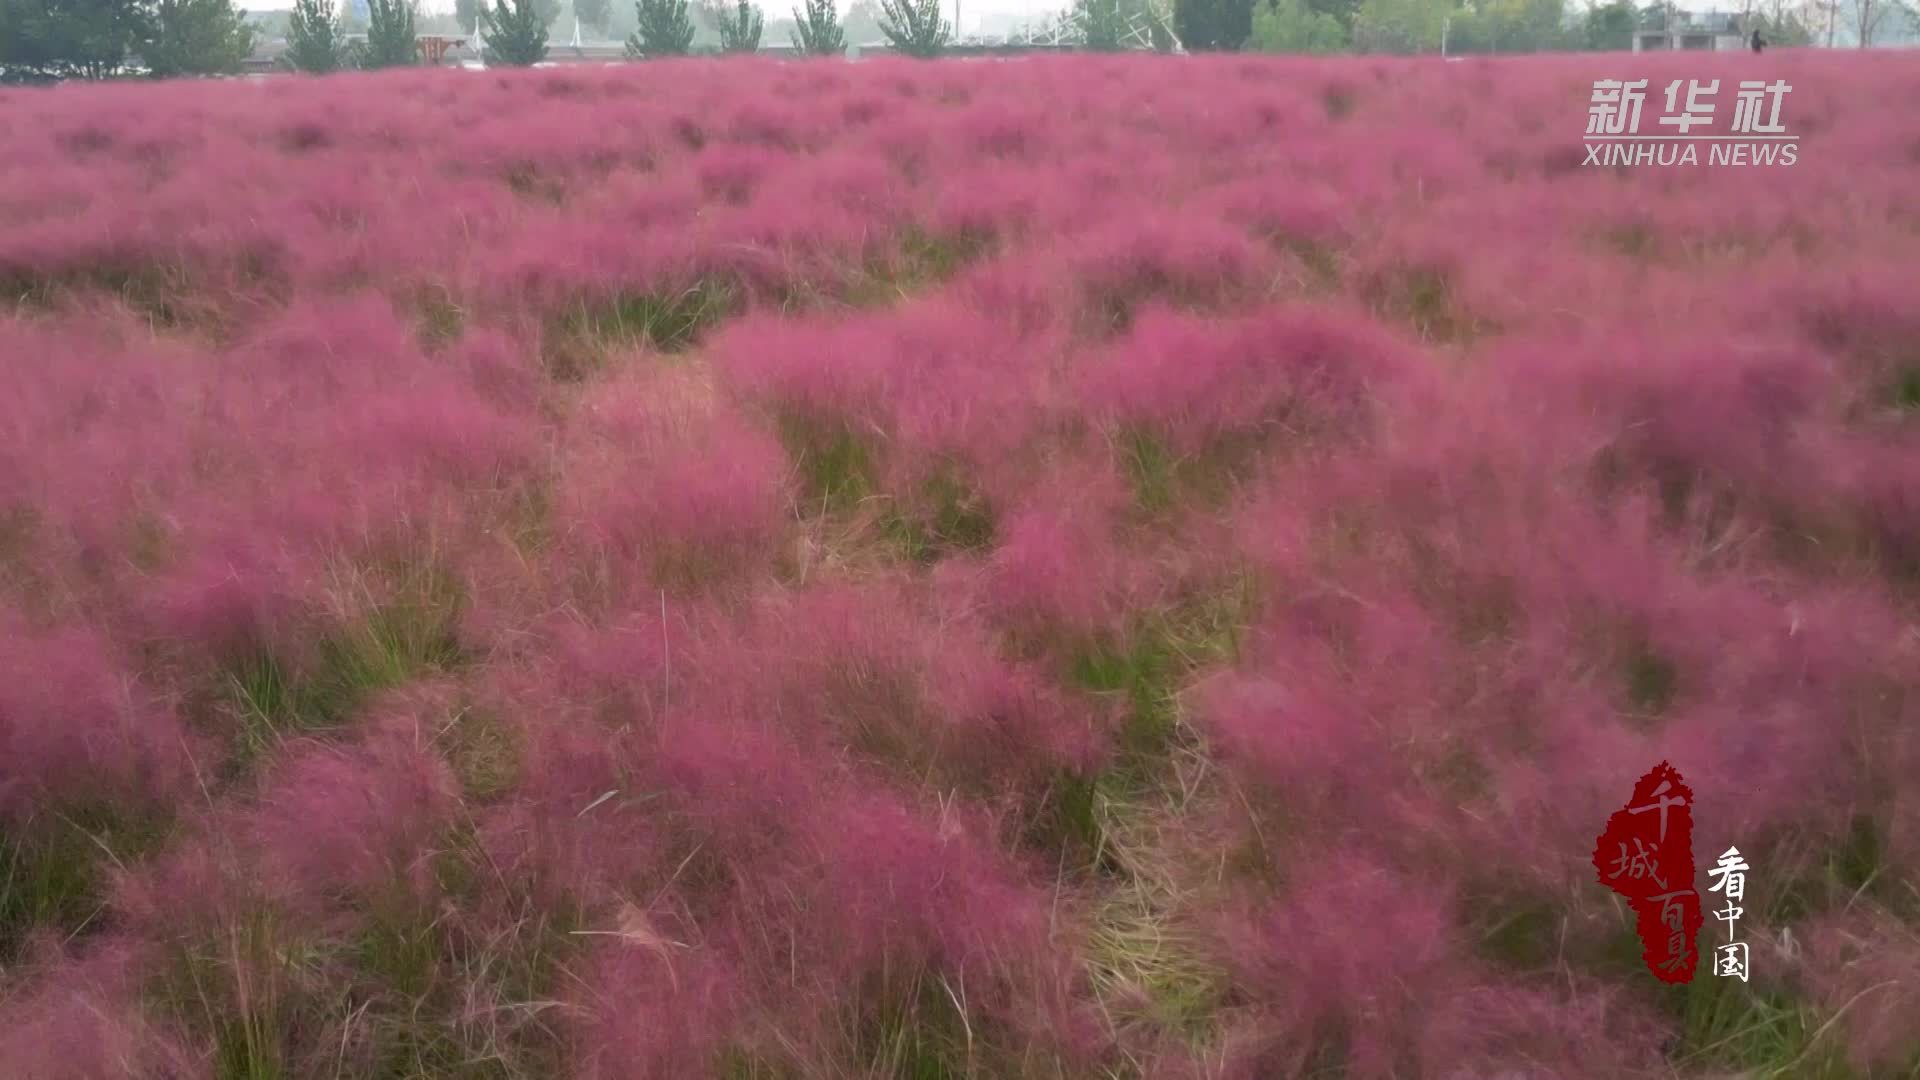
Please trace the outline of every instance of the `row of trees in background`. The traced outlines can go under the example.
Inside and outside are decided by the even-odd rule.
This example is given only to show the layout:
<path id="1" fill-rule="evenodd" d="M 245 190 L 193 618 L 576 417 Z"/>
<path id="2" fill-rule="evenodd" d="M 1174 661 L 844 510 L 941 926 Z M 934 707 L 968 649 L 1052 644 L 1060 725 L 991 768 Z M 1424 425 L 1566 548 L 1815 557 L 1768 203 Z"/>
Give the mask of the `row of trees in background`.
<path id="1" fill-rule="evenodd" d="M 42 82 L 73 78 L 97 79 L 134 74 L 165 76 L 237 73 L 253 52 L 260 34 L 233 0 L 0 0 L 0 82 Z M 297 0 L 282 17 L 287 48 L 283 62 L 294 70 L 316 74 L 419 64 L 417 0 L 367 0 L 365 21 L 349 27 L 335 0 Z M 921 57 L 941 54 L 954 36 L 937 0 L 856 0 L 844 23 L 833 0 L 803 0 L 793 11 L 789 38 L 803 55 L 838 55 L 847 48 L 849 24 L 864 19 L 862 31 L 883 36 L 900 52 Z M 562 15 L 562 0 L 457 0 L 460 27 L 477 29 L 487 61 L 494 64 L 531 65 L 547 57 L 549 27 Z M 696 26 L 688 0 L 638 0 L 626 50 L 633 57 L 678 56 L 695 51 Z M 751 52 L 759 48 L 766 31 L 766 15 L 750 0 L 732 0 L 731 5 L 706 8 L 705 22 L 718 31 L 721 52 Z M 613 0 L 573 0 L 573 17 L 604 32 L 613 20 Z"/>
<path id="2" fill-rule="evenodd" d="M 636 0 L 637 27 L 626 41 L 626 53 L 633 58 L 680 56 L 691 54 L 696 32 L 688 0 Z M 898 51 L 914 56 L 937 56 L 952 41 L 952 26 L 941 17 L 941 0 L 882 0 L 877 28 Z M 793 10 L 794 29 L 789 33 L 794 48 L 804 55 L 840 55 L 847 43 L 833 0 L 805 0 L 805 8 Z M 765 26 L 764 13 L 749 0 L 737 0 L 731 8 L 722 6 L 710 13 L 724 54 L 758 51 Z"/>
<path id="3" fill-rule="evenodd" d="M 544 29 L 559 13 L 542 9 L 550 0 L 496 0 L 498 9 L 477 8 L 470 17 L 478 20 L 490 59 L 506 63 L 535 63 L 544 57 Z M 624 39 L 627 56 L 636 59 L 684 56 L 694 53 L 697 33 L 694 9 L 687 0 L 636 0 L 634 30 Z M 873 27 L 903 53 L 918 56 L 937 56 L 952 40 L 952 26 L 941 17 L 941 0 L 882 0 Z M 796 50 L 805 55 L 839 55 L 845 51 L 848 37 L 833 0 L 804 0 L 803 6 L 793 10 L 789 37 Z M 721 53 L 747 53 L 759 50 L 767 27 L 764 11 L 750 0 L 736 0 L 731 4 L 712 5 L 702 14 L 717 33 Z M 574 15 L 583 25 L 605 34 L 612 20 L 606 0 L 575 0 Z M 503 27 L 512 28 L 512 47 L 502 48 L 495 40 Z M 538 36 L 540 48 L 531 43 Z"/>
<path id="4" fill-rule="evenodd" d="M 639 0 L 630 8 L 632 19 L 622 25 L 610 0 L 572 0 L 571 17 L 602 40 L 624 41 L 629 55 L 636 58 L 678 56 L 704 51 L 748 52 L 757 50 L 772 28 L 777 34 L 781 24 L 796 50 L 809 55 L 840 55 L 852 40 L 885 39 L 901 51 L 917 55 L 936 55 L 953 39 L 952 26 L 940 18 L 938 0 L 854 0 L 842 18 L 833 0 L 802 0 L 788 18 L 770 24 L 765 10 L 748 0 Z M 551 28 L 569 13 L 560 0 L 456 0 L 453 19 L 463 32 L 477 32 L 499 62 L 536 62 L 503 59 L 508 54 L 522 56 L 521 41 L 530 46 L 539 29 Z M 492 37 L 508 26 L 514 29 L 515 48 L 498 49 L 491 44 Z"/>
<path id="5" fill-rule="evenodd" d="M 941 0 L 882 0 L 876 28 L 900 53 L 927 58 L 941 53 L 952 39 L 952 26 L 941 17 Z M 636 0 L 637 27 L 626 41 L 626 53 L 633 58 L 680 56 L 692 53 L 696 30 L 688 0 Z M 848 43 L 833 0 L 805 0 L 804 8 L 794 8 L 790 38 L 795 49 L 804 55 L 840 55 Z M 754 52 L 759 49 L 765 26 L 764 12 L 748 0 L 737 0 L 732 7 L 719 6 L 708 13 L 720 37 L 719 51 L 726 53 Z"/>
<path id="6" fill-rule="evenodd" d="M 130 74 L 164 77 L 237 73 L 254 51 L 259 35 L 244 13 L 234 8 L 230 0 L 0 0 L 0 82 L 38 82 L 74 78 L 99 79 Z M 368 0 L 364 32 L 351 39 L 331 0 L 296 0 L 286 18 L 289 65 L 300 71 L 322 73 L 349 68 L 376 69 L 418 63 L 415 0 Z"/>
<path id="7" fill-rule="evenodd" d="M 296 70 L 317 75 L 345 69 L 372 70 L 415 65 L 420 62 L 416 34 L 417 7 L 414 0 L 367 0 L 367 21 L 363 38 L 350 40 L 341 16 L 329 0 L 296 0 L 288 18 L 286 63 Z"/>
<path id="8" fill-rule="evenodd" d="M 805 55 L 840 55 L 848 45 L 848 24 L 862 21 L 899 51 L 914 56 L 937 56 L 953 39 L 952 27 L 940 14 L 941 0 L 879 0 L 878 6 L 857 0 L 843 23 L 833 0 L 806 0 L 793 11 L 788 35 L 795 49 Z M 750 0 L 706 4 L 698 9 L 686 0 L 636 0 L 631 32 L 623 40 L 627 56 L 637 59 L 682 56 L 694 53 L 702 22 L 718 35 L 717 50 L 726 54 L 758 51 L 768 28 L 764 11 Z M 550 27 L 563 16 L 560 0 L 457 0 L 454 18 L 461 27 L 478 33 L 489 64 L 530 65 L 546 58 Z M 611 0 L 573 0 L 572 15 L 581 25 L 604 37 L 615 24 Z M 301 70 L 333 70 L 302 65 Z M 290 25 L 289 40 L 300 30 Z M 296 0 L 300 3 L 325 3 L 321 0 Z"/>
<path id="9" fill-rule="evenodd" d="M 1169 6 L 1150 0 L 1069 0 L 1069 6 L 1036 30 L 1036 39 L 1087 49 L 1173 48 L 1176 41 L 1194 51 L 1419 53 L 1439 50 L 1443 37 L 1449 53 L 1482 53 L 1628 49 L 1635 30 L 1664 28 L 1673 4 L 1646 0 L 1172 0 Z M 746 50 L 756 24 L 765 35 L 788 36 L 802 51 L 836 53 L 849 44 L 884 40 L 906 55 L 937 56 L 954 42 L 955 30 L 932 0 L 844 0 L 838 12 L 831 0 L 810 0 L 777 23 L 753 6 L 741 9 L 738 0 L 689 0 L 678 35 L 694 34 L 682 48 L 673 34 L 650 31 L 647 5 L 635 4 L 635 18 L 618 27 L 614 40 L 626 37 L 637 56 L 679 55 L 692 51 Z M 1759 29 L 1774 45 L 1871 43 L 1920 33 L 1920 0 L 1734 0 L 1744 30 Z M 607 0 L 573 0 L 573 15 L 603 36 L 616 27 Z M 530 0 L 549 24 L 562 17 L 562 0 Z M 816 41 L 815 30 L 827 30 L 825 41 Z"/>
<path id="10" fill-rule="evenodd" d="M 1562 0 L 1340 0 L 1174 0 L 1174 26 L 1187 49 L 1303 53 L 1411 53 L 1437 51 L 1444 44 L 1449 53 L 1516 53 L 1563 50 L 1617 50 L 1630 48 L 1635 31 L 1663 29 L 1680 10 L 1669 1 L 1637 6 L 1629 0 L 1609 0 L 1572 12 Z M 1774 45 L 1835 44 L 1836 29 L 1861 46 L 1874 44 L 1885 29 L 1898 23 L 1920 29 L 1915 0 L 1747 0 L 1737 13 L 1742 33 L 1757 29 Z M 1086 21 L 1092 22 L 1092 8 L 1116 0 L 1077 0 Z"/>
<path id="11" fill-rule="evenodd" d="M 370 21 L 365 41 L 348 43 L 345 27 L 330 0 L 296 0 L 287 25 L 288 63 L 302 72 L 324 73 L 351 68 L 378 68 L 413 63 L 414 9 L 403 0 L 370 0 Z M 529 66 L 547 58 L 550 26 L 562 15 L 558 0 L 462 0 L 455 17 L 476 28 L 488 63 Z M 691 55 L 697 28 L 689 0 L 636 0 L 635 28 L 625 41 L 627 56 L 638 59 Z M 875 28 L 901 52 L 917 56 L 937 56 L 952 40 L 952 26 L 941 17 L 941 0 L 881 0 Z M 840 55 L 848 41 L 833 0 L 804 0 L 804 7 L 794 9 L 791 39 L 798 52 L 810 55 Z M 722 53 L 758 51 L 767 25 L 763 11 L 750 0 L 737 0 L 730 6 L 717 6 L 704 13 L 718 32 Z M 603 34 L 613 19 L 610 0 L 574 0 L 573 16 Z"/>
<path id="12" fill-rule="evenodd" d="M 1171 0 L 1171 19 L 1164 19 L 1147 0 L 1068 0 L 1068 7 L 1035 30 L 1038 39 L 1095 50 L 1149 47 L 1171 50 L 1176 40 L 1196 51 L 1250 50 L 1303 53 L 1436 51 L 1444 34 L 1449 52 L 1472 53 L 1627 49 L 1635 29 L 1662 27 L 1671 7 L 1646 0 L 1372 0 Z M 828 0 L 808 0 L 787 19 L 765 12 L 761 37 L 790 38 L 803 50 L 836 53 L 847 45 L 886 40 L 898 51 L 916 55 L 935 55 L 953 42 L 955 27 L 939 18 L 938 5 L 880 0 L 842 0 L 838 12 Z M 1918 0 L 1718 0 L 1776 44 L 1871 44 L 1920 32 Z M 613 8 L 608 0 L 572 0 L 571 16 L 606 40 L 638 40 L 640 55 L 680 55 L 663 36 L 643 34 L 639 6 Z M 690 0 L 687 10 L 694 35 L 686 51 L 730 51 L 744 47 L 737 0 Z M 566 0 L 531 0 L 548 26 L 567 18 Z M 480 0 L 459 0 L 461 28 L 473 28 Z M 842 38 L 816 49 L 810 45 L 815 28 L 839 28 Z"/>
<path id="13" fill-rule="evenodd" d="M 1173 0 L 1171 27 L 1143 0 L 1076 0 L 1054 27 L 1053 41 L 1096 50 L 1180 44 L 1194 51 L 1417 53 L 1445 48 L 1454 54 L 1627 49 L 1636 30 L 1663 28 L 1677 10 L 1669 0 L 1638 6 L 1630 0 L 1607 0 L 1570 13 L 1566 0 Z M 161 76 L 228 73 L 238 71 L 255 46 L 256 30 L 230 0 L 0 0 L 0 81 L 41 81 L 134 74 Z M 296 0 L 286 20 L 287 64 L 308 73 L 417 64 L 415 0 L 367 0 L 367 18 L 350 36 L 334 0 Z M 786 34 L 803 55 L 839 55 L 855 34 L 884 37 L 900 54 L 937 57 L 951 45 L 955 32 L 935 0 L 854 0 L 843 21 L 833 0 L 800 0 Z M 1772 44 L 1835 43 L 1836 34 L 1865 46 L 1897 27 L 1920 28 L 1919 0 L 1743 0 L 1742 29 L 1759 29 Z M 694 52 L 700 24 L 722 52 L 755 52 L 768 28 L 763 10 L 746 0 L 641 0 L 637 0 L 625 51 L 634 58 L 678 56 Z M 548 28 L 562 16 L 564 0 L 455 0 L 460 28 L 477 30 L 489 63 L 526 66 L 547 58 Z M 614 22 L 614 0 L 572 0 L 572 17 L 605 35 Z"/>
<path id="14" fill-rule="evenodd" d="M 1580 7 L 1567 0 L 1172 0 L 1171 19 L 1165 21 L 1143 0 L 1072 0 L 1072 8 L 1047 39 L 1094 51 L 1146 47 L 1166 50 L 1178 44 L 1191 51 L 1250 51 L 1309 54 L 1363 53 L 1404 54 L 1440 51 L 1467 54 L 1627 50 L 1636 31 L 1666 29 L 1671 18 L 1685 14 L 1670 0 L 1588 0 Z M 1733 11 L 1743 34 L 1756 28 L 1773 45 L 1848 44 L 1870 45 L 1897 38 L 1920 39 L 1920 0 L 1741 0 Z"/>
<path id="15" fill-rule="evenodd" d="M 158 77 L 236 72 L 253 50 L 254 34 L 243 13 L 234 8 L 229 0 L 0 0 L 0 82 L 39 82 L 73 78 L 99 79 L 128 73 Z"/>

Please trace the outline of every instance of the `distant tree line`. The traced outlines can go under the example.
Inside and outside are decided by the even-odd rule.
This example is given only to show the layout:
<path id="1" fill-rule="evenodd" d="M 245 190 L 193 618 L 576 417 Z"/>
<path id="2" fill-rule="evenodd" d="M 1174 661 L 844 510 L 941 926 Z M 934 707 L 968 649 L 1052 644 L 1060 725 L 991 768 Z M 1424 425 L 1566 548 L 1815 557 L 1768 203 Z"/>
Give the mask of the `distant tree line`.
<path id="1" fill-rule="evenodd" d="M 1663 29 L 1679 9 L 1668 2 L 1637 6 L 1629 0 L 1606 0 L 1575 9 L 1565 0 L 1174 0 L 1174 28 L 1185 48 L 1200 51 L 1250 51 L 1311 54 L 1354 53 L 1402 54 L 1440 51 L 1458 54 L 1630 49 L 1635 31 Z M 1783 46 L 1814 42 L 1821 14 L 1842 3 L 1898 9 L 1911 3 L 1907 0 L 1744 0 L 1740 23 L 1742 34 L 1758 28 L 1769 43 Z M 1098 8 L 1117 0 L 1075 0 L 1090 46 L 1100 36 L 1092 29 L 1102 21 Z"/>
<path id="2" fill-rule="evenodd" d="M 0 0 L 0 82 L 235 74 L 241 70 L 262 35 L 252 21 L 229 0 Z M 405 66 L 420 62 L 416 37 L 417 0 L 367 0 L 367 18 L 350 33 L 333 0 L 295 0 L 292 10 L 275 15 L 288 43 L 283 62 L 294 70 L 312 73 Z"/>
<path id="3" fill-rule="evenodd" d="M 1067 8 L 1036 28 L 1035 38 L 1095 51 L 1143 48 L 1233 52 L 1414 54 L 1440 51 L 1462 54 L 1627 50 L 1637 30 L 1662 29 L 1680 9 L 1673 2 L 1622 0 L 1169 0 L 1070 0 Z M 765 29 L 789 37 L 800 51 L 837 53 L 848 45 L 885 41 L 897 52 L 915 56 L 939 56 L 953 46 L 958 29 L 941 16 L 947 0 L 853 0 L 836 11 L 834 0 L 803 0 L 807 7 Z M 1872 43 L 1920 33 L 1920 0 L 1731 0 L 1725 6 L 1738 15 L 1742 34 L 1757 29 L 1773 45 Z M 736 0 L 651 0 L 637 4 L 629 38 L 638 57 L 739 50 L 742 10 Z M 694 34 L 683 51 L 642 31 L 648 6 L 677 2 L 687 9 Z M 823 48 L 813 47 L 815 27 L 829 31 Z M 752 18 L 763 14 L 749 3 Z"/>
<path id="4" fill-rule="evenodd" d="M 1578 10 L 1567 0 L 1172 0 L 1170 21 L 1148 0 L 1074 0 L 1047 34 L 1061 43 L 1100 51 L 1141 47 L 1310 54 L 1447 52 L 1457 54 L 1628 49 L 1636 31 L 1663 28 L 1679 10 L 1671 1 L 1589 0 Z M 0 0 L 0 82 L 25 82 L 139 76 L 209 75 L 237 72 L 255 47 L 256 30 L 230 0 Z M 628 23 L 608 0 L 484 0 L 456 0 L 453 20 L 463 32 L 475 34 L 490 65 L 531 65 L 548 57 L 549 28 L 566 13 L 601 37 L 623 33 L 627 55 L 636 58 L 672 57 L 707 51 L 755 52 L 768 29 L 765 13 L 753 0 L 635 0 Z M 334 0 L 296 0 L 284 17 L 287 67 L 310 73 L 403 66 L 419 62 L 416 40 L 417 0 L 368 0 L 366 21 L 348 30 Z M 850 43 L 884 39 L 896 52 L 917 57 L 940 56 L 952 46 L 956 28 L 942 16 L 945 0 L 853 0 L 842 19 L 834 0 L 802 0 L 776 27 L 802 55 L 839 55 Z M 1836 33 L 1862 46 L 1920 20 L 1913 0 L 1743 0 L 1741 32 L 1758 29 L 1772 45 L 1835 43 Z"/>
<path id="5" fill-rule="evenodd" d="M 638 0 L 629 6 L 617 7 L 609 0 L 574 0 L 569 8 L 562 8 L 562 0 L 456 0 L 453 19 L 464 31 L 479 35 L 489 64 L 533 64 L 545 59 L 550 27 L 569 16 L 599 40 L 622 41 L 630 59 L 666 58 L 701 53 L 747 53 L 757 51 L 768 35 L 769 23 L 765 10 L 751 0 Z M 851 32 L 881 35 L 889 21 L 873 0 L 854 0 L 844 21 L 839 17 L 834 0 L 802 0 L 789 19 L 775 20 L 776 31 L 790 40 L 796 50 L 807 55 L 838 55 L 844 52 Z M 918 25 L 911 12 L 898 24 L 904 39 L 917 41 Z"/>
<path id="6" fill-rule="evenodd" d="M 0 81 L 13 83 L 120 77 L 132 75 L 158 77 L 236 73 L 253 49 L 254 33 L 243 12 L 233 9 L 230 0 L 0 0 Z"/>
<path id="7" fill-rule="evenodd" d="M 0 82 L 38 82 L 142 75 L 163 76 L 238 73 L 262 35 L 231 0 L 0 0 Z M 349 24 L 336 0 L 293 0 L 292 10 L 268 17 L 287 42 L 282 65 L 309 75 L 404 66 L 420 62 L 416 34 L 421 17 L 415 0 L 369 0 L 363 20 Z M 759 50 L 767 26 L 763 9 L 746 0 L 638 0 L 625 46 L 633 58 L 679 56 L 699 51 L 750 52 Z M 904 53 L 937 56 L 951 38 L 951 27 L 940 18 L 937 0 L 855 0 L 843 24 L 833 0 L 799 0 L 787 35 L 799 52 L 810 55 L 842 54 L 852 28 L 867 40 L 883 35 Z M 547 59 L 550 27 L 567 12 L 562 0 L 456 0 L 451 26 L 474 37 L 485 60 L 492 65 L 531 65 Z M 570 15 L 603 38 L 619 24 L 613 0 L 572 0 Z"/>
<path id="8" fill-rule="evenodd" d="M 367 19 L 353 39 L 333 0 L 295 0 L 286 25 L 287 50 L 282 61 L 296 71 L 318 75 L 348 69 L 368 70 L 412 66 L 421 62 L 416 29 L 419 16 L 416 0 L 367 0 Z"/>
<path id="9" fill-rule="evenodd" d="M 886 39 L 897 52 L 916 57 L 933 57 L 942 54 L 953 41 L 953 26 L 942 17 L 943 0 L 879 0 L 877 7 L 868 0 L 855 0 L 843 25 L 833 0 L 802 0 L 804 6 L 794 8 L 787 36 L 796 51 L 807 56 L 841 55 L 848 45 L 849 29 L 857 24 L 869 40 L 874 33 Z M 686 0 L 635 0 L 635 28 L 626 40 L 626 55 L 635 59 L 683 56 L 698 51 L 749 53 L 758 51 L 766 28 L 765 12 L 750 0 L 709 0 L 695 8 Z M 699 41 L 701 29 L 710 27 L 717 39 L 702 50 Z"/>
<path id="10" fill-rule="evenodd" d="M 754 0 L 637 0 L 629 6 L 614 8 L 608 0 L 573 0 L 571 15 L 602 40 L 623 41 L 627 56 L 634 59 L 663 58 L 700 54 L 757 52 L 768 40 L 789 43 L 794 51 L 807 56 L 838 56 L 852 45 L 886 42 L 895 52 L 928 58 L 946 53 L 956 37 L 954 26 L 941 13 L 948 0 L 796 0 L 788 15 L 772 14 Z M 460 24 L 471 27 L 484 0 L 456 0 Z M 537 3 L 559 4 L 560 0 L 533 0 Z M 555 18 L 565 14 L 555 7 Z"/>
<path id="11" fill-rule="evenodd" d="M 1629 0 L 1385 0 L 1172 0 L 1169 19 L 1146 0 L 1075 0 L 1059 21 L 1036 36 L 1095 51 L 1149 48 L 1166 51 L 1177 43 L 1189 51 L 1252 52 L 1312 54 L 1412 54 L 1445 51 L 1454 54 L 1630 50 L 1635 31 L 1665 28 L 1670 15 L 1682 14 L 1677 6 L 1657 2 L 1639 6 Z M 1819 41 L 1818 28 L 1845 4 L 1892 13 L 1884 25 L 1900 22 L 1920 0 L 1739 0 L 1742 33 L 1758 29 L 1771 45 L 1798 45 Z M 1849 22 L 1862 22 L 1857 10 Z"/>

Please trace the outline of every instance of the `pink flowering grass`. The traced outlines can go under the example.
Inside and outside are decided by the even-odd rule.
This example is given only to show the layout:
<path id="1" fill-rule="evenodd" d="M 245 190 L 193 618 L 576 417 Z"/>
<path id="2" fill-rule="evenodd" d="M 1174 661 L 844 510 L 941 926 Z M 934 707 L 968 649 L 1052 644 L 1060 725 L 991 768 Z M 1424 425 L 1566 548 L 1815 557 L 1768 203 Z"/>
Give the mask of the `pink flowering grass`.
<path id="1" fill-rule="evenodd" d="M 0 965 L 0 1076 L 552 1077 L 1899 1076 L 1916 1067 L 1920 735 L 1920 331 L 1915 163 L 1920 80 L 1897 55 L 1788 52 L 1466 60 L 1066 57 L 987 64 L 721 62 L 0 91 Z M 1637 776 L 1666 758 L 1694 787 L 1700 864 L 1737 845 L 1753 864 L 1745 901 L 1754 977 L 1665 988 L 1643 966 L 1631 918 L 1592 877 L 1592 841 Z M 1788 79 L 1793 168 L 1585 166 L 1580 145 L 1594 78 L 1751 78 Z"/>

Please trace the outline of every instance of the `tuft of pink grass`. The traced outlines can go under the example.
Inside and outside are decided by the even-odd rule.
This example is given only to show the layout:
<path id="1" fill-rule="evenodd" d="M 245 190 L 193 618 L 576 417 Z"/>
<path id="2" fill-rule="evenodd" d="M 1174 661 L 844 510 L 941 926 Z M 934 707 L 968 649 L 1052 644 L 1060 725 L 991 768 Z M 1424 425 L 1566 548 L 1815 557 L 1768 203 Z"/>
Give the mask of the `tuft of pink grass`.
<path id="1" fill-rule="evenodd" d="M 1196 453 L 1219 438 L 1274 432 L 1306 434 L 1323 427 L 1341 430 L 1363 422 L 1372 384 L 1393 379 L 1401 368 L 1412 365 L 1404 350 L 1365 322 L 1319 311 L 1277 312 L 1239 319 L 1217 320 L 1155 312 L 1143 313 L 1124 346 L 1098 364 L 1087 365 L 1080 397 L 1092 411 L 1111 413 L 1117 422 L 1150 430 L 1168 439 L 1181 453 Z"/>
<path id="2" fill-rule="evenodd" d="M 374 904 L 431 902 L 435 885 L 430 859 L 444 829 L 452 820 L 456 785 L 445 763 L 424 746 L 437 717 L 402 714 L 391 717 L 387 730 L 349 753 L 319 748 L 287 762 L 270 781 L 269 794 L 251 820 L 251 843 L 258 846 L 260 868 L 272 879 L 285 881 L 293 896 L 308 902 L 347 893 Z"/>
<path id="3" fill-rule="evenodd" d="M 163 1028 L 144 1015 L 139 1006 L 139 979 L 145 968 L 130 942 L 120 941 L 104 945 L 83 958 L 61 957 L 31 973 L 31 981 L 0 997 L 0 1061 L 6 1061 L 9 1075 L 26 1080 L 86 1080 L 106 1076 L 138 1076 L 164 1080 L 181 1080 L 201 1074 L 204 1062 Z"/>
<path id="4" fill-rule="evenodd" d="M 1919 944 L 1910 927 L 1883 912 L 1866 912 L 1829 919 L 1811 929 L 1800 944 L 1799 963 L 1802 973 L 1845 1036 L 1844 1053 L 1848 1064 L 1863 1072 L 1901 1068 L 1920 1048 L 1915 1039 L 1915 1016 L 1920 1007 L 1920 986 L 1915 985 L 1913 960 Z"/>
<path id="5" fill-rule="evenodd" d="M 658 579 L 674 585 L 759 566 L 776 549 L 787 504 L 788 463 L 779 443 L 713 400 L 710 391 L 696 384 L 657 378 L 610 382 L 582 405 L 579 432 L 568 442 L 560 500 L 562 531 L 578 532 L 588 549 L 607 561 L 616 581 L 634 581 L 622 568 L 636 569 L 640 586 Z"/>
<path id="6" fill-rule="evenodd" d="M 15 611 L 0 611 L 0 753 L 0 818 L 15 821 L 39 811 L 100 806 L 138 815 L 152 812 L 188 795 L 195 777 L 197 737 L 189 732 L 166 702 L 133 674 L 110 641 L 89 627 L 69 626 L 50 631 L 36 630 Z"/>
<path id="7" fill-rule="evenodd" d="M 1448 912 L 1435 899 L 1434 886 L 1349 854 L 1327 851 L 1284 904 L 1251 916 L 1250 925 L 1233 935 L 1238 943 L 1233 959 L 1237 986 L 1272 1011 L 1263 1012 L 1266 1068 L 1303 1068 L 1333 1040 L 1347 1068 L 1362 1076 L 1386 1075 L 1402 1065 L 1409 1051 L 1407 1021 L 1444 996 L 1454 983 L 1459 947 L 1450 937 Z"/>

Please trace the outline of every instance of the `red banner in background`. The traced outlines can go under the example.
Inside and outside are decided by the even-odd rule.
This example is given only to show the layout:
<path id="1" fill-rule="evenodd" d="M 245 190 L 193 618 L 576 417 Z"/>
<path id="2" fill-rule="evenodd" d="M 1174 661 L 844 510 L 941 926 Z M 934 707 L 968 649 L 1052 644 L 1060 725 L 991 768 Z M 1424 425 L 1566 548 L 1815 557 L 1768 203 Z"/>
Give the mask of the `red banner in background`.
<path id="1" fill-rule="evenodd" d="M 1694 886 L 1695 868 L 1692 847 L 1692 793 L 1677 770 L 1664 760 L 1639 780 L 1628 803 L 1610 817 L 1592 856 L 1600 882 L 1626 898 L 1635 911 L 1645 962 L 1656 977 L 1673 985 L 1691 982 L 1698 964 L 1697 939 L 1704 920 L 1701 900 Z"/>
<path id="2" fill-rule="evenodd" d="M 416 43 L 423 61 L 430 65 L 437 65 L 451 49 L 462 44 L 464 40 L 433 36 L 416 38 Z"/>

